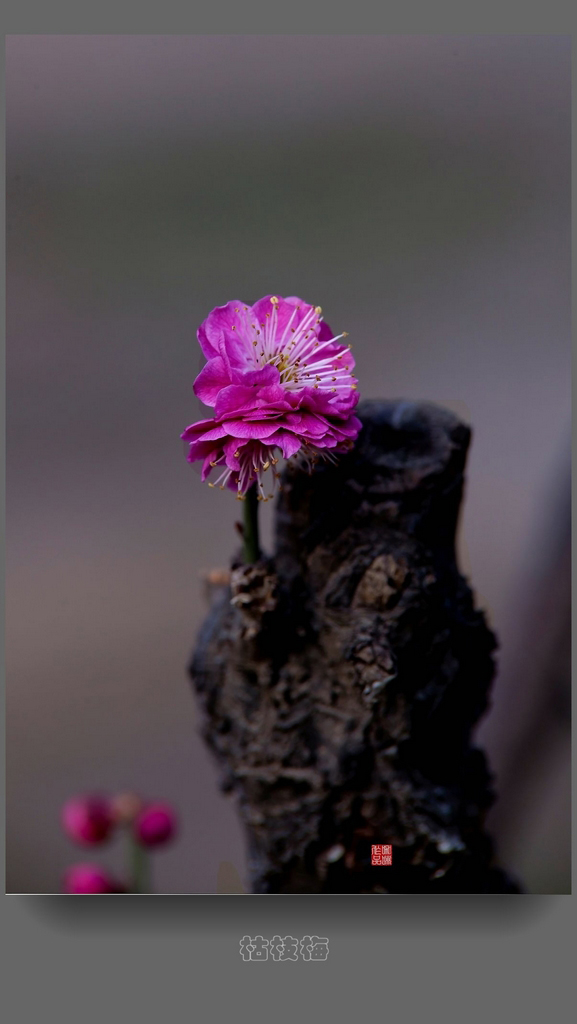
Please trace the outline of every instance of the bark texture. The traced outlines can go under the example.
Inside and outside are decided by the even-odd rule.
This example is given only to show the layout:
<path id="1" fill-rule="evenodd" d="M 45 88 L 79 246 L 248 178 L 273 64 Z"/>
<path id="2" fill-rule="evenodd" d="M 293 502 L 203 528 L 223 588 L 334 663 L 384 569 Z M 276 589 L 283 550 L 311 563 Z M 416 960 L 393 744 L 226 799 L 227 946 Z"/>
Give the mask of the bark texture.
<path id="1" fill-rule="evenodd" d="M 369 401 L 358 407 L 363 429 L 356 447 L 334 465 L 320 465 L 311 476 L 292 459 L 283 476 L 283 490 L 276 507 L 276 555 L 249 567 L 234 563 L 229 584 L 213 585 L 212 607 L 200 634 L 189 670 L 204 712 L 204 735 L 223 768 L 222 788 L 236 790 L 247 834 L 253 893 L 488 893 L 520 891 L 492 862 L 492 847 L 482 822 L 493 797 L 485 756 L 471 744 L 471 731 L 486 708 L 494 670 L 495 640 L 455 562 L 455 537 L 470 430 L 451 413 L 429 404 Z M 372 844 L 392 844 L 393 866 L 371 866 Z"/>

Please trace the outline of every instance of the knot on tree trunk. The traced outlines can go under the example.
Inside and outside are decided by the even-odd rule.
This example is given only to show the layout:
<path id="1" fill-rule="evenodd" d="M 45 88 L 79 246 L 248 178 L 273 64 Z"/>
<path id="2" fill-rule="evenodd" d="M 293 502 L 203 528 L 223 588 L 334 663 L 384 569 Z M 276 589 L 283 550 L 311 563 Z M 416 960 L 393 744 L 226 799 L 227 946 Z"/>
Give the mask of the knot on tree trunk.
<path id="1" fill-rule="evenodd" d="M 223 768 L 223 789 L 236 789 L 247 835 L 253 892 L 263 893 L 370 892 L 519 892 L 492 862 L 492 844 L 483 829 L 483 816 L 494 798 L 484 755 L 471 744 L 471 731 L 487 706 L 496 642 L 455 562 L 455 537 L 470 430 L 450 412 L 426 403 L 368 401 L 357 409 L 364 428 L 354 449 L 334 465 L 322 464 L 310 476 L 294 458 L 287 466 L 276 511 L 276 549 L 274 557 L 249 566 L 233 565 L 230 584 L 214 586 L 213 605 L 199 637 L 189 670 L 204 711 L 204 735 Z M 393 864 L 385 867 L 371 865 L 371 845 L 393 845 Z"/>

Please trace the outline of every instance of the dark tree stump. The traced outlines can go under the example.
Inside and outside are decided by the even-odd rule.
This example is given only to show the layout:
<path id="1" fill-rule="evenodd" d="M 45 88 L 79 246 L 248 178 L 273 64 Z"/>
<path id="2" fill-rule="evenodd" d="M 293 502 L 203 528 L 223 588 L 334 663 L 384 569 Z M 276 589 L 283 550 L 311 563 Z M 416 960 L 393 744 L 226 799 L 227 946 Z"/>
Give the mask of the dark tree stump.
<path id="1" fill-rule="evenodd" d="M 483 818 L 494 797 L 484 755 L 471 745 L 471 730 L 487 707 L 496 642 L 456 565 L 454 545 L 470 431 L 452 413 L 430 404 L 369 401 L 358 407 L 363 429 L 355 449 L 333 465 L 321 464 L 311 476 L 291 460 L 285 472 L 276 514 L 277 552 L 253 566 L 234 565 L 229 584 L 214 587 L 213 606 L 200 635 L 189 671 L 205 712 L 204 735 L 224 769 L 223 788 L 237 790 L 248 839 L 254 893 L 495 893 L 520 891 L 492 862 L 492 844 L 483 829 Z M 371 844 L 392 844 L 393 866 L 371 866 Z"/>

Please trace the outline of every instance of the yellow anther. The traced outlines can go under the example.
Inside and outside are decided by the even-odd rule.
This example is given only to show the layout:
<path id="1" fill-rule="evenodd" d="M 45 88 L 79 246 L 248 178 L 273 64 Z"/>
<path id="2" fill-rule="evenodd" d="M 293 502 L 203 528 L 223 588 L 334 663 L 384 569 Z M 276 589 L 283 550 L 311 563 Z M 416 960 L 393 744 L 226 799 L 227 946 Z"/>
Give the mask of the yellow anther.
<path id="1" fill-rule="evenodd" d="M 315 311 L 317 314 L 321 314 L 322 312 L 322 307 L 318 306 L 315 307 Z"/>
<path id="2" fill-rule="evenodd" d="M 214 488 L 215 486 L 215 484 L 211 482 L 208 482 L 208 486 L 211 488 Z"/>
<path id="3" fill-rule="evenodd" d="M 270 466 L 270 461 L 267 460 L 263 465 L 263 471 L 267 471 Z"/>
<path id="4" fill-rule="evenodd" d="M 279 298 L 276 296 L 271 296 L 270 300 L 271 304 L 276 305 L 279 303 Z"/>

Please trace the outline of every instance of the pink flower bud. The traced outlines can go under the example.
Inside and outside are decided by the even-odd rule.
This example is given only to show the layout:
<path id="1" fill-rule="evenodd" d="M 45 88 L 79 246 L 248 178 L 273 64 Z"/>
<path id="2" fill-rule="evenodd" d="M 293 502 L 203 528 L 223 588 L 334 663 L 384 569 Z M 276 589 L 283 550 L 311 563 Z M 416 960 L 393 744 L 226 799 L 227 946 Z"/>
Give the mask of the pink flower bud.
<path id="1" fill-rule="evenodd" d="M 172 808 L 165 804 L 151 804 L 144 808 L 138 816 L 134 824 L 135 835 L 139 843 L 145 846 L 155 846 L 163 844 L 171 840 L 175 834 L 177 825 L 176 816 Z"/>
<path id="2" fill-rule="evenodd" d="M 64 878 L 63 891 L 68 894 L 101 894 L 120 893 L 124 891 L 123 887 L 104 869 L 97 864 L 83 863 L 71 866 L 66 872 Z"/>
<path id="3" fill-rule="evenodd" d="M 63 827 L 68 836 L 74 841 L 82 845 L 96 845 L 105 841 L 109 836 L 114 824 L 113 816 L 108 801 L 98 796 L 74 797 L 64 805 L 61 817 Z"/>

